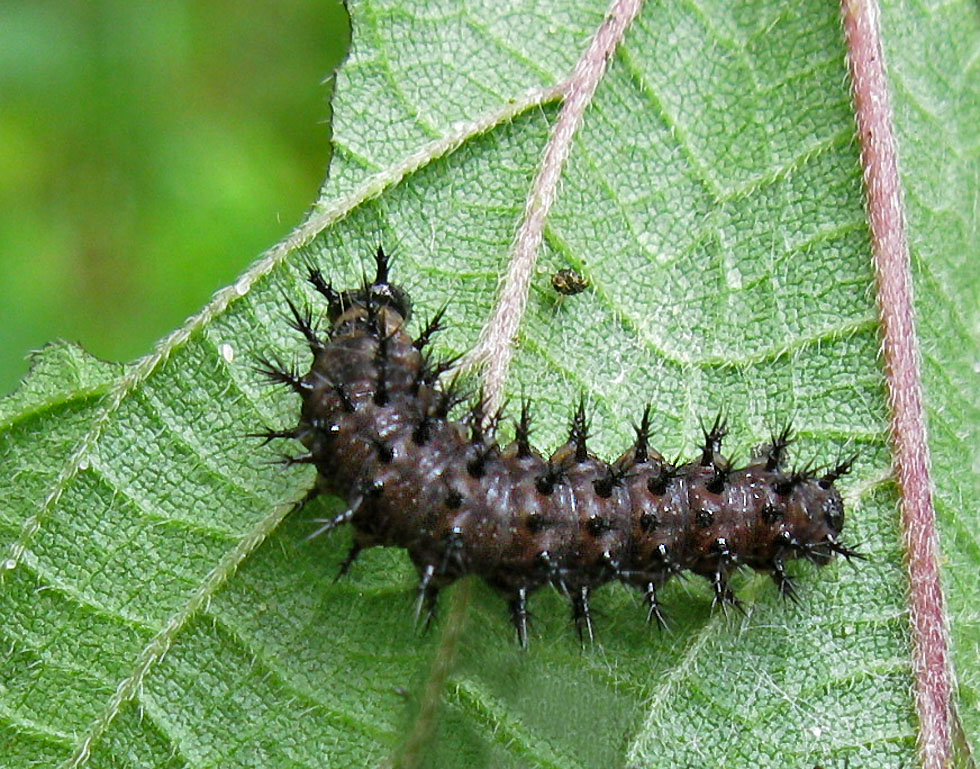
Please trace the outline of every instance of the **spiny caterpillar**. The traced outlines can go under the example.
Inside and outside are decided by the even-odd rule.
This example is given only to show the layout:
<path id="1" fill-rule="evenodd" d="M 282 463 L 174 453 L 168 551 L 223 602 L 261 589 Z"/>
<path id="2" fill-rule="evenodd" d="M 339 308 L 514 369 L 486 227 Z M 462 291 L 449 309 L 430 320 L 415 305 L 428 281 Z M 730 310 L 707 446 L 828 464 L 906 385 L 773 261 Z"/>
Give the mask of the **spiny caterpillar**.
<path id="1" fill-rule="evenodd" d="M 304 374 L 264 359 L 260 369 L 268 380 L 291 387 L 303 400 L 298 426 L 259 434 L 266 439 L 297 438 L 308 452 L 285 460 L 290 464 L 314 464 L 318 474 L 308 498 L 326 493 L 346 500 L 348 509 L 325 523 L 316 535 L 350 522 L 355 531 L 354 544 L 339 570 L 344 575 L 363 549 L 376 546 L 405 548 L 420 575 L 415 615 L 431 622 L 440 590 L 466 574 L 477 574 L 507 600 L 520 645 L 528 646 L 528 595 L 549 582 L 568 597 L 580 636 L 594 636 L 589 602 L 594 589 L 614 579 L 641 590 L 647 605 L 647 618 L 665 622 L 657 592 L 672 576 L 688 570 L 709 579 L 716 604 L 739 606 L 727 580 L 738 566 L 769 573 L 782 596 L 795 600 L 795 587 L 785 568 L 789 559 L 804 558 L 822 567 L 836 555 L 861 557 L 838 539 L 844 523 L 843 501 L 834 483 L 851 468 L 852 458 L 820 472 L 785 467 L 790 428 L 776 432 L 744 467 L 736 468 L 720 453 L 727 426 L 720 417 L 704 431 L 700 455 L 685 464 L 668 461 L 651 446 L 650 407 L 643 411 L 632 446 L 611 464 L 596 457 L 588 448 L 589 426 L 583 401 L 573 413 L 569 439 L 547 459 L 531 446 L 530 404 L 524 400 L 512 443 L 502 448 L 494 439 L 501 414 L 487 415 L 485 400 L 478 396 L 463 420 L 453 420 L 449 414 L 466 400 L 457 377 L 442 381 L 457 360 L 433 360 L 426 348 L 443 321 L 444 307 L 413 340 L 405 328 L 412 308 L 408 293 L 388 281 L 389 261 L 380 247 L 376 256 L 376 277 L 354 290 L 338 291 L 311 265 L 307 279 L 326 300 L 330 328 L 323 336 L 314 329 L 311 312 L 289 302 L 292 326 L 303 335 L 313 355 L 313 366 Z"/>

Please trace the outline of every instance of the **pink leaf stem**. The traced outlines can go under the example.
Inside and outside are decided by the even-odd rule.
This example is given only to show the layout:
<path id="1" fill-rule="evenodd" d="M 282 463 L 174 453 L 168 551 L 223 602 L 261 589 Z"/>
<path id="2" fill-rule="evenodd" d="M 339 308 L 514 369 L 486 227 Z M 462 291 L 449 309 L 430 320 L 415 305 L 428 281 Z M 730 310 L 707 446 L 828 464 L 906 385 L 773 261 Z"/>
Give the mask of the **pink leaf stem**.
<path id="1" fill-rule="evenodd" d="M 843 14 L 867 199 L 888 394 L 891 417 L 890 432 L 901 499 L 901 510 L 909 578 L 910 621 L 914 645 L 916 703 L 919 719 L 919 746 L 923 769 L 947 769 L 951 760 L 951 676 L 948 653 L 948 630 L 938 564 L 939 549 L 931 491 L 928 450 L 909 253 L 905 230 L 903 199 L 889 93 L 885 72 L 877 0 L 843 0 Z"/>

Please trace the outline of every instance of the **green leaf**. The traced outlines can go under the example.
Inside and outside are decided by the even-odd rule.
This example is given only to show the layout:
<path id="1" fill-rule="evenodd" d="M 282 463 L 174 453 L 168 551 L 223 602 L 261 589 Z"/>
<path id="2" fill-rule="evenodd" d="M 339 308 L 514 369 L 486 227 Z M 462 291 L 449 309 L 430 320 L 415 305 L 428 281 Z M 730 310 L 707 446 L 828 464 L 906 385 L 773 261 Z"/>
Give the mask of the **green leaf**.
<path id="1" fill-rule="evenodd" d="M 35 414 L 63 406 L 71 402 L 95 399 L 104 392 L 107 384 L 122 374 L 122 367 L 96 359 L 74 344 L 58 341 L 28 355 L 31 365 L 29 374 L 18 391 L 0 400 L 0 424 L 9 430 L 16 421 L 28 418 Z"/>
<path id="2" fill-rule="evenodd" d="M 79 439 L 90 427 L 98 402 L 115 377 L 121 374 L 122 366 L 101 361 L 85 353 L 78 345 L 58 341 L 30 354 L 30 374 L 16 393 L 0 399 L 0 456 L 9 475 L 4 490 L 5 503 L 0 509 L 0 524 L 5 542 L 17 541 L 13 536 L 22 530 L 28 531 L 35 525 L 36 513 L 65 467 L 64 460 Z M 20 554 L 15 545 L 3 558 L 19 558 Z M 47 461 L 39 461 L 38 457 L 47 457 Z"/>
<path id="3" fill-rule="evenodd" d="M 561 105 L 554 87 L 569 76 L 608 9 L 543 1 L 539 3 L 352 3 L 353 51 L 337 77 L 332 173 L 309 220 L 143 360 L 111 376 L 62 349 L 47 353 L 25 390 L 0 406 L 0 448 L 4 469 L 0 545 L 2 638 L 0 705 L 6 761 L 12 766 L 374 766 L 410 754 L 427 766 L 621 766 L 890 767 L 915 764 L 916 729 L 896 488 L 890 479 L 886 408 L 861 180 L 837 9 L 820 3 L 647 3 L 613 57 L 577 133 L 547 225 L 506 391 L 536 400 L 536 443 L 547 449 L 560 441 L 571 405 L 584 390 L 593 409 L 594 447 L 608 458 L 623 450 L 644 403 L 654 404 L 655 444 L 664 454 L 691 453 L 700 420 L 725 409 L 740 456 L 790 415 L 799 433 L 798 458 L 829 461 L 848 445 L 862 454 L 846 485 L 848 538 L 873 557 L 858 567 L 798 568 L 802 606 L 784 605 L 763 575 L 742 575 L 737 587 L 747 604 L 744 616 L 711 612 L 709 589 L 694 579 L 670 585 L 662 597 L 673 621 L 670 634 L 644 626 L 637 596 L 609 586 L 597 594 L 598 644 L 582 650 L 557 595 L 536 594 L 531 651 L 519 652 L 502 602 L 483 585 L 456 585 L 435 632 L 420 637 L 411 627 L 412 568 L 401 550 L 365 553 L 347 580 L 331 583 L 350 532 L 305 541 L 331 501 L 286 514 L 313 482 L 308 472 L 269 465 L 275 454 L 246 434 L 296 422 L 296 398 L 261 386 L 253 366 L 257 354 L 306 361 L 301 341 L 285 324 L 283 295 L 316 301 L 303 280 L 304 260 L 313 260 L 339 285 L 355 284 L 379 242 L 397 253 L 396 274 L 423 317 L 448 302 L 452 327 L 438 338 L 442 353 L 473 350 L 491 313 L 531 186 Z M 889 5 L 883 24 L 896 67 L 901 122 L 905 153 L 934 439 L 965 724 L 977 731 L 977 626 L 969 601 L 976 584 L 976 441 L 977 279 L 968 262 L 977 245 L 977 157 L 976 12 L 963 0 L 933 11 Z M 556 300 L 549 275 L 569 265 L 590 278 L 592 290 Z"/>

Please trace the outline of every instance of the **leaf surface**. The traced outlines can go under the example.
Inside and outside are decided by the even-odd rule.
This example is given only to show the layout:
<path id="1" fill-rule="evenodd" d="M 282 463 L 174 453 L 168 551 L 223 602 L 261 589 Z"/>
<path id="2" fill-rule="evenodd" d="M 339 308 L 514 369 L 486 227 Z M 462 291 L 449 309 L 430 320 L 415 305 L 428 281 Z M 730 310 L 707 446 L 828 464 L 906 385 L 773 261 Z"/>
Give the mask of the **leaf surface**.
<path id="1" fill-rule="evenodd" d="M 507 389 L 535 399 L 535 443 L 546 450 L 561 441 L 571 405 L 584 392 L 593 411 L 594 448 L 610 459 L 623 451 L 644 403 L 653 403 L 656 447 L 666 455 L 691 455 L 699 424 L 722 408 L 730 415 L 734 454 L 741 457 L 790 416 L 798 432 L 797 458 L 829 463 L 847 446 L 862 453 L 847 483 L 847 538 L 873 556 L 859 567 L 798 568 L 803 605 L 783 605 L 763 575 L 739 578 L 746 615 L 712 613 L 708 587 L 693 579 L 670 585 L 663 597 L 673 625 L 669 634 L 644 626 L 637 596 L 609 586 L 596 595 L 599 643 L 581 650 L 558 595 L 535 595 L 532 650 L 519 653 L 501 600 L 475 584 L 439 710 L 426 716 L 424 695 L 447 651 L 448 619 L 426 637 L 411 630 L 413 573 L 402 551 L 369 551 L 344 581 L 330 583 L 350 533 L 304 541 L 330 501 L 286 514 L 312 483 L 310 473 L 268 465 L 276 454 L 245 434 L 296 421 L 295 397 L 262 387 L 253 367 L 256 354 L 306 361 L 301 341 L 285 324 L 283 295 L 316 301 L 303 280 L 304 260 L 314 260 L 339 286 L 355 283 L 378 242 L 397 253 L 396 273 L 423 318 L 448 302 L 451 327 L 437 339 L 442 353 L 465 353 L 475 346 L 492 310 L 524 204 L 561 106 L 555 87 L 567 78 L 607 12 L 606 3 L 351 3 L 354 51 L 337 76 L 332 172 L 309 221 L 147 357 L 121 372 L 65 386 L 55 377 L 36 377 L 0 409 L 5 485 L 0 551 L 17 557 L 0 585 L 3 643 L 0 713 L 11 766 L 378 766 L 400 754 L 407 736 L 435 729 L 419 754 L 423 766 L 623 766 L 890 767 L 914 764 L 916 731 L 896 490 L 890 480 L 886 411 L 861 180 L 837 9 L 822 3 L 648 3 L 619 46 L 577 132 L 546 229 Z M 966 724 L 976 724 L 977 661 L 969 656 L 978 628 L 968 602 L 978 560 L 975 519 L 976 479 L 961 471 L 976 437 L 977 288 L 964 256 L 977 244 L 976 122 L 958 111 L 942 120 L 947 155 L 907 163 L 925 339 L 943 518 L 952 542 L 951 591 Z M 977 110 L 975 35 L 949 28 L 958 15 L 976 22 L 975 8 L 963 1 L 933 12 L 889 4 L 885 22 L 909 104 L 930 103 L 940 69 L 966 109 Z M 921 14 L 931 21 L 926 41 L 949 35 L 948 60 L 912 72 L 913 22 Z M 592 281 L 589 292 L 558 300 L 549 285 L 552 272 L 572 266 Z M 910 105 L 900 128 L 909 145 L 926 132 Z M 923 258 L 944 251 L 947 220 L 956 225 L 962 248 L 950 257 Z M 10 494 L 27 472 L 40 477 L 27 496 Z M 943 428 L 953 407 L 963 409 L 965 426 Z M 43 358 L 48 370 L 71 365 L 62 354 Z M 61 421 L 66 402 L 76 403 L 77 419 Z"/>

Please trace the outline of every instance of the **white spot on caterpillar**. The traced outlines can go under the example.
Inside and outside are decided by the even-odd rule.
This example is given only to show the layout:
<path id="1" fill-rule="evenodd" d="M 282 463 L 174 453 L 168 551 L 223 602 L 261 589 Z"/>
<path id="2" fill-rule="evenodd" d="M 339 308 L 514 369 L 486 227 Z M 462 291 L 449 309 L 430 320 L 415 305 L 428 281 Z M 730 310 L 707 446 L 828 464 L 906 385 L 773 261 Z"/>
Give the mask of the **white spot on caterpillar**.
<path id="1" fill-rule="evenodd" d="M 229 343 L 220 343 L 217 348 L 220 355 L 224 361 L 230 364 L 234 361 L 235 353 L 234 348 Z"/>

